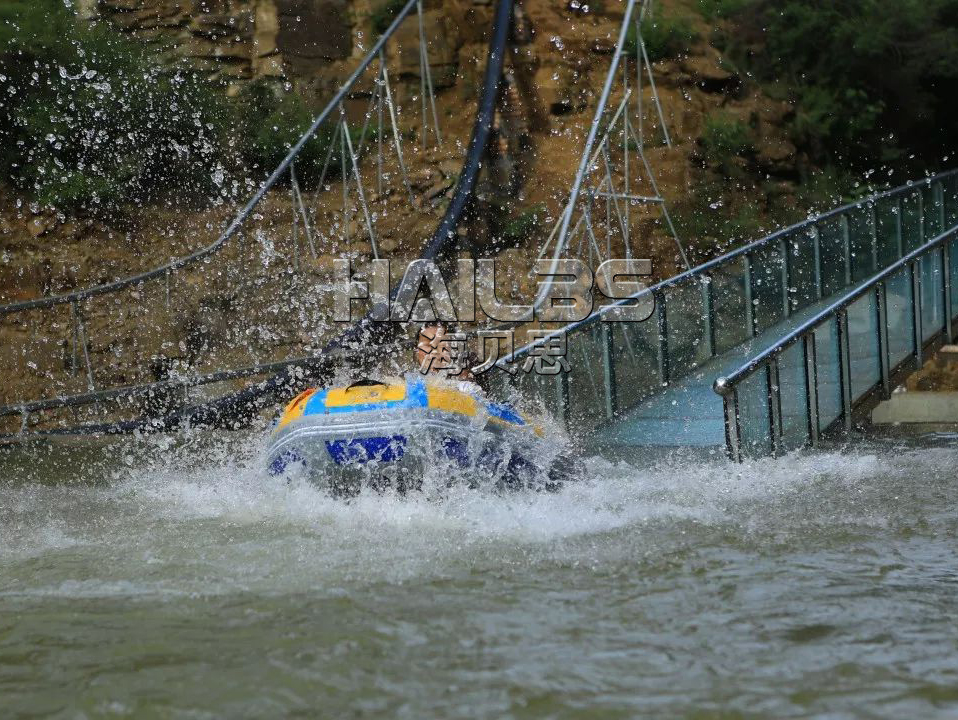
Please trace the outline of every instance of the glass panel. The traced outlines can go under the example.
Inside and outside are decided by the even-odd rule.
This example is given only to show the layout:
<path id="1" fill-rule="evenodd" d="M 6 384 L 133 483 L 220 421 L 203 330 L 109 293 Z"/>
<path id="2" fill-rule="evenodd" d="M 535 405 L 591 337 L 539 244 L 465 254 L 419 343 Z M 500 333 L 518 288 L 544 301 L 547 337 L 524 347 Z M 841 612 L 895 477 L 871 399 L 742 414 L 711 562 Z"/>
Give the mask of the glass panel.
<path id="1" fill-rule="evenodd" d="M 841 218 L 833 218 L 818 224 L 820 240 L 820 251 L 822 270 L 822 286 L 823 296 L 827 297 L 838 292 L 846 286 L 846 269 L 845 256 L 846 252 L 845 239 L 845 226 Z"/>
<path id="2" fill-rule="evenodd" d="M 943 182 L 946 224 L 946 228 L 952 228 L 958 225 L 958 176 L 953 176 Z"/>
<path id="3" fill-rule="evenodd" d="M 904 251 L 906 254 L 919 247 L 922 243 L 922 221 L 920 192 L 913 192 L 901 197 L 902 213 L 902 234 Z"/>
<path id="4" fill-rule="evenodd" d="M 740 442 L 743 453 L 747 455 L 760 456 L 769 454 L 772 450 L 769 417 L 769 410 L 767 376 L 767 366 L 762 366 L 740 383 L 736 389 L 739 405 Z"/>
<path id="5" fill-rule="evenodd" d="M 546 376 L 533 373 L 525 373 L 519 372 L 513 380 L 503 382 L 502 386 L 507 395 L 502 397 L 493 396 L 505 401 L 514 401 L 518 394 L 520 409 L 535 415 L 546 414 L 554 418 L 559 417 L 559 390 L 557 386 L 559 379 L 555 376 Z M 492 370 L 495 374 L 506 378 L 506 373 Z"/>
<path id="6" fill-rule="evenodd" d="M 942 211 L 941 198 L 938 188 L 938 182 L 930 185 L 923 185 L 921 188 L 923 204 L 925 231 L 924 237 L 926 242 L 943 233 L 942 220 Z"/>
<path id="7" fill-rule="evenodd" d="M 814 227 L 810 225 L 808 229 L 798 231 L 790 235 L 786 240 L 788 252 L 790 293 L 790 299 L 793 311 L 806 307 L 817 301 Z"/>
<path id="8" fill-rule="evenodd" d="M 684 376 L 710 358 L 708 343 L 705 337 L 704 322 L 704 303 L 702 286 L 699 280 L 693 279 L 666 290 L 665 294 L 670 378 L 677 379 Z"/>
<path id="9" fill-rule="evenodd" d="M 806 366 L 802 343 L 798 342 L 785 349 L 778 358 L 782 422 L 782 435 L 785 448 L 790 450 L 802 447 L 808 443 L 808 422 L 806 376 Z"/>
<path id="10" fill-rule="evenodd" d="M 876 208 L 876 226 L 878 262 L 880 267 L 887 267 L 900 257 L 898 240 L 899 214 L 897 199 L 886 199 L 879 202 Z"/>
<path id="11" fill-rule="evenodd" d="M 744 282 L 744 260 L 739 260 L 715 270 L 712 275 L 714 312 L 714 327 L 716 338 L 717 352 L 722 352 L 738 345 L 750 337 L 747 326 L 746 297 Z"/>
<path id="12" fill-rule="evenodd" d="M 570 334 L 568 338 L 567 355 L 570 368 L 568 375 L 570 426 L 589 427 L 606 420 L 605 387 L 605 376 L 603 364 L 603 351 L 600 324 L 596 322 L 586 328 Z"/>
<path id="13" fill-rule="evenodd" d="M 482 376 L 484 388 L 489 397 L 498 402 L 502 402 L 507 400 L 516 393 L 511 379 L 508 373 L 494 367 Z"/>
<path id="14" fill-rule="evenodd" d="M 949 243 L 950 249 L 950 275 L 951 297 L 951 310 L 953 318 L 958 312 L 958 237 L 954 237 Z"/>
<path id="15" fill-rule="evenodd" d="M 876 272 L 875 261 L 875 226 L 872 208 L 868 206 L 854 209 L 847 213 L 851 254 L 851 269 L 853 281 L 858 282 L 871 276 Z"/>
<path id="16" fill-rule="evenodd" d="M 616 381 L 616 394 L 617 406 L 620 411 L 630 410 L 652 391 L 661 387 L 661 379 L 658 369 L 658 333 L 654 314 L 651 319 L 641 323 L 613 323 L 613 358 Z"/>
<path id="17" fill-rule="evenodd" d="M 876 295 L 873 291 L 853 303 L 848 309 L 849 346 L 852 401 L 856 401 L 880 382 L 881 373 L 879 356 L 880 340 L 878 331 Z"/>
<path id="18" fill-rule="evenodd" d="M 936 249 L 927 253 L 920 258 L 919 265 L 921 271 L 922 321 L 923 340 L 926 341 L 944 329 L 943 287 L 942 260 L 940 251 Z"/>
<path id="19" fill-rule="evenodd" d="M 752 294 L 758 333 L 784 320 L 785 314 L 784 307 L 785 295 L 783 271 L 784 265 L 784 255 L 777 243 L 758 250 L 752 254 Z"/>
<path id="20" fill-rule="evenodd" d="M 832 318 L 814 330 L 819 427 L 822 432 L 842 415 L 842 406 L 838 338 L 836 320 Z"/>
<path id="21" fill-rule="evenodd" d="M 891 369 L 896 369 L 898 365 L 914 353 L 914 319 L 910 273 L 906 267 L 886 281 L 886 292 L 889 352 Z"/>

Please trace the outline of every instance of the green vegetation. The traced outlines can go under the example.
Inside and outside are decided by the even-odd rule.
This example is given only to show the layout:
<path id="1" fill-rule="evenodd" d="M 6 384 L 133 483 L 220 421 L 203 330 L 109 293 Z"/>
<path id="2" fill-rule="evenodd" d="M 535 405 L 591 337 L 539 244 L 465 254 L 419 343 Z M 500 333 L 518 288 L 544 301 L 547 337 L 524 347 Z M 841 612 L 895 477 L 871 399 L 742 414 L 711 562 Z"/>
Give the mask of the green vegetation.
<path id="1" fill-rule="evenodd" d="M 83 208 L 108 212 L 124 202 L 163 199 L 174 189 L 180 197 L 207 199 L 219 193 L 227 168 L 226 139 L 231 119 L 223 95 L 184 70 L 163 71 L 151 62 L 139 45 L 93 25 L 78 23 L 61 0 L 13 0 L 0 4 L 0 115 L 0 168 L 16 185 L 31 192 L 39 202 L 68 210 Z"/>
<path id="2" fill-rule="evenodd" d="M 704 130 L 699 139 L 700 148 L 706 163 L 710 167 L 715 168 L 726 177 L 732 177 L 738 174 L 736 171 L 739 166 L 735 162 L 744 160 L 755 151 L 751 129 L 743 122 L 723 113 L 713 113 L 706 118 Z"/>
<path id="3" fill-rule="evenodd" d="M 293 146 L 307 131 L 314 120 L 314 114 L 299 95 L 283 92 L 270 82 L 253 82 L 248 85 L 240 95 L 237 109 L 239 114 L 238 133 L 244 140 L 240 148 L 241 157 L 247 169 L 257 175 L 265 175 L 278 166 Z M 336 122 L 324 123 L 298 153 L 295 165 L 298 180 L 305 185 L 312 185 L 319 181 L 323 166 L 328 163 L 327 178 L 338 177 L 343 167 L 342 141 L 335 133 Z M 375 140 L 376 128 L 368 128 L 364 140 L 360 127 L 350 127 L 350 137 L 354 152 L 359 153 L 361 141 L 367 146 Z M 345 156 L 347 172 L 352 168 L 347 149 Z M 330 147 L 335 137 L 335 146 Z"/>
<path id="4" fill-rule="evenodd" d="M 374 6 L 370 17 L 370 21 L 372 28 L 376 35 L 380 35 L 385 32 L 393 21 L 407 4 L 408 0 L 381 0 Z"/>
<path id="5" fill-rule="evenodd" d="M 958 93 L 958 0 L 904 0 L 894 3 L 859 0 L 837 3 L 820 0 L 698 0 L 698 9 L 715 27 L 712 36 L 728 63 L 760 86 L 766 95 L 788 102 L 795 111 L 785 114 L 786 130 L 798 153 L 787 177 L 770 176 L 752 118 L 739 119 L 730 113 L 716 112 L 707 118 L 698 140 L 699 178 L 672 211 L 681 236 L 694 239 L 693 260 L 701 260 L 723 250 L 872 191 L 872 186 L 854 180 L 863 173 L 874 178 L 874 168 L 882 168 L 881 177 L 895 180 L 934 168 L 958 146 L 958 126 L 951 121 L 951 98 Z"/>
<path id="6" fill-rule="evenodd" d="M 510 245 L 515 246 L 536 236 L 542 227 L 543 221 L 547 214 L 547 208 L 541 204 L 536 204 L 522 211 L 515 217 L 509 220 L 502 229 L 502 238 Z"/>
<path id="7" fill-rule="evenodd" d="M 712 20 L 731 17 L 746 8 L 752 0 L 698 0 L 698 6 L 700 11 L 708 20 Z"/>
<path id="8" fill-rule="evenodd" d="M 654 62 L 687 54 L 698 38 L 689 19 L 684 17 L 657 16 L 653 18 L 646 18 L 642 23 L 642 33 L 646 51 L 650 61 Z M 636 57 L 638 53 L 638 45 L 634 25 L 629 30 L 623 50 L 628 56 Z"/>
<path id="9" fill-rule="evenodd" d="M 700 158 L 703 168 L 698 180 L 674 207 L 674 219 L 682 237 L 692 238 L 696 241 L 690 251 L 695 261 L 703 261 L 738 244 L 762 237 L 779 228 L 796 223 L 811 213 L 823 212 L 850 198 L 849 189 L 855 184 L 848 171 L 808 171 L 799 184 L 771 177 L 758 166 L 755 131 L 749 124 L 723 112 L 715 112 L 708 116 L 698 141 Z M 867 188 L 862 184 L 857 191 L 865 193 Z"/>
<path id="10" fill-rule="evenodd" d="M 118 35 L 116 31 L 78 20 L 61 0 L 8 0 L 0 3 L 0 127 L 0 172 L 41 204 L 65 211 L 114 214 L 133 204 L 162 201 L 207 203 L 230 193 L 232 175 L 264 177 L 276 167 L 313 122 L 313 114 L 301 97 L 269 82 L 250 83 L 236 100 L 228 100 L 222 88 L 182 68 L 166 68 L 157 64 L 139 43 Z M 315 184 L 328 157 L 330 177 L 336 177 L 343 169 L 341 140 L 331 150 L 335 121 L 323 126 L 303 148 L 295 166 L 303 185 Z M 350 128 L 355 152 L 360 152 L 360 128 Z M 366 144 L 375 139 L 375 131 L 366 130 Z"/>
<path id="11" fill-rule="evenodd" d="M 840 3 L 817 0 L 701 0 L 701 10 L 729 19 L 724 35 L 725 52 L 739 65 L 749 70 L 772 94 L 794 101 L 796 110 L 792 131 L 796 142 L 818 164 L 869 166 L 883 163 L 904 169 L 926 169 L 958 144 L 958 126 L 952 120 L 951 104 L 958 91 L 958 0 L 905 0 L 883 4 L 872 0 L 850 0 Z"/>

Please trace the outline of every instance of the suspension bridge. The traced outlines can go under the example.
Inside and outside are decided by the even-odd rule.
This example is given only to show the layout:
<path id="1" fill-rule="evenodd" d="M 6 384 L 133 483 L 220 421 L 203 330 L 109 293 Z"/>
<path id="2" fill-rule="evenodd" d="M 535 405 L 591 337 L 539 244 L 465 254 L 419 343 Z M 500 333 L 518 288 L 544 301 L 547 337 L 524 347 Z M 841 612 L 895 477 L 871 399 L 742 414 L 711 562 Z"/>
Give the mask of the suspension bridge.
<path id="1" fill-rule="evenodd" d="M 617 41 L 566 203 L 538 255 L 539 260 L 579 257 L 593 265 L 613 257 L 636 257 L 634 206 L 643 205 L 660 214 L 686 269 L 625 301 L 654 298 L 655 313 L 647 323 L 613 322 L 603 312 L 555 332 L 566 340 L 570 372 L 554 376 L 495 374 L 495 393 L 518 395 L 542 405 L 571 430 L 602 446 L 722 448 L 734 459 L 812 446 L 852 428 L 939 345 L 953 340 L 958 303 L 958 171 L 928 177 L 807 220 L 691 268 L 646 154 L 648 121 L 656 124 L 661 143 L 672 144 L 640 30 L 652 1 L 627 0 Z M 247 362 L 199 373 L 106 386 L 90 350 L 90 317 L 98 305 L 102 314 L 161 302 L 173 312 L 192 287 L 243 274 L 241 253 L 257 245 L 259 214 L 267 194 L 288 182 L 293 217 L 285 264 L 294 277 L 320 254 L 356 245 L 378 258 L 382 199 L 396 193 L 415 205 L 409 171 L 410 152 L 400 117 L 415 105 L 419 145 L 461 143 L 441 130 L 420 1 L 410 0 L 288 155 L 211 245 L 154 269 L 103 285 L 0 306 L 0 321 L 46 330 L 43 337 L 31 332 L 7 357 L 15 373 L 49 355 L 51 333 L 69 347 L 68 362 L 43 367 L 54 396 L 8 399 L 0 415 L 15 426 L 2 437 L 8 443 L 60 435 L 176 430 L 188 426 L 240 427 L 301 388 L 328 379 L 360 343 L 382 335 L 368 318 L 307 354 Z M 490 32 L 488 59 L 472 132 L 449 204 L 420 254 L 430 260 L 455 251 L 494 127 L 510 48 L 521 41 L 512 0 L 499 0 Z M 308 141 L 331 124 L 331 139 L 316 193 L 336 196 L 341 217 L 323 227 L 318 223 L 297 177 L 296 159 Z M 401 25 L 412 22 L 418 29 L 418 93 L 404 109 L 397 99 L 389 58 Z M 351 126 L 347 103 L 366 99 L 362 120 Z M 624 53 L 631 27 L 638 41 L 634 56 Z M 532 350 L 526 346 L 509 359 L 519 359 Z"/>

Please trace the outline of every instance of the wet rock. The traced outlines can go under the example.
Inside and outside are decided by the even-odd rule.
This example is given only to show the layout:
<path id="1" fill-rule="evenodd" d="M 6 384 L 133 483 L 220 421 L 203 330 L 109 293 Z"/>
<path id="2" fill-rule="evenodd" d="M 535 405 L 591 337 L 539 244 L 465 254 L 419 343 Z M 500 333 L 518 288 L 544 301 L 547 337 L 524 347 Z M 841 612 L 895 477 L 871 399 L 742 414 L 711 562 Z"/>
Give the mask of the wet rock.
<path id="1" fill-rule="evenodd" d="M 215 14 L 208 14 L 200 15 L 194 18 L 190 29 L 192 34 L 214 40 L 224 38 L 231 38 L 248 33 L 250 20 L 248 14 L 244 13 L 239 15 Z"/>
<path id="2" fill-rule="evenodd" d="M 761 167 L 767 169 L 770 173 L 779 175 L 794 170 L 794 166 L 797 150 L 791 142 L 784 138 L 771 136 L 763 136 L 756 146 L 756 163 Z"/>
<path id="3" fill-rule="evenodd" d="M 51 214 L 47 215 L 42 215 L 31 218 L 27 223 L 27 230 L 31 237 L 36 238 L 40 237 L 46 234 L 56 226 L 56 217 Z"/>
<path id="4" fill-rule="evenodd" d="M 434 88 L 443 88 L 455 85 L 458 66 L 458 51 L 462 43 L 458 31 L 452 24 L 444 10 L 431 10 L 423 13 L 423 34 L 426 38 L 431 76 Z M 417 16 L 414 12 L 404 20 L 387 46 L 387 60 L 390 72 L 398 77 L 407 79 L 419 79 L 421 74 L 420 65 L 420 36 Z"/>
<path id="5" fill-rule="evenodd" d="M 688 74 L 692 82 L 704 91 L 710 93 L 737 94 L 742 86 L 741 79 L 737 74 L 724 67 L 721 55 L 713 48 L 708 48 L 703 54 L 691 55 L 681 61 L 681 69 Z"/>
<path id="6" fill-rule="evenodd" d="M 588 75 L 585 68 L 574 67 L 564 62 L 556 66 L 544 65 L 535 72 L 532 85 L 538 90 L 539 99 L 552 115 L 563 115 L 584 109 L 588 101 Z"/>
<path id="7" fill-rule="evenodd" d="M 592 42 L 589 49 L 593 54 L 604 55 L 610 55 L 614 53 L 616 45 L 615 41 L 610 38 L 598 38 Z"/>
<path id="8" fill-rule="evenodd" d="M 441 196 L 446 194 L 448 190 L 452 187 L 452 183 L 445 181 L 441 181 L 428 188 L 424 194 L 424 198 L 426 201 L 430 201 Z"/>
<path id="9" fill-rule="evenodd" d="M 439 169 L 445 177 L 456 177 L 462 171 L 462 161 L 454 159 L 445 159 L 438 162 Z"/>
<path id="10" fill-rule="evenodd" d="M 433 184 L 438 176 L 438 172 L 432 168 L 423 168 L 414 172 L 409 175 L 409 180 L 411 187 L 415 190 L 421 191 Z"/>
<path id="11" fill-rule="evenodd" d="M 352 49 L 352 32 L 348 19 L 346 0 L 275 0 L 278 20 L 277 49 L 285 55 L 303 60 L 322 60 L 343 59 L 349 57 Z"/>

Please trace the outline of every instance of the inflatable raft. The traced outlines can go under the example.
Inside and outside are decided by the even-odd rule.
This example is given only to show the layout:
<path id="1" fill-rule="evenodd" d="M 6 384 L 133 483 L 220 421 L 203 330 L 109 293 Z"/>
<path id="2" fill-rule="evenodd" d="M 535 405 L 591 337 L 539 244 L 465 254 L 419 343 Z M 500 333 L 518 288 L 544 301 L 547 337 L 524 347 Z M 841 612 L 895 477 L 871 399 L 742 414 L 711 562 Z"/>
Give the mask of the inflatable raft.
<path id="1" fill-rule="evenodd" d="M 491 482 L 500 488 L 536 487 L 548 489 L 558 482 L 555 471 L 550 472 L 557 453 L 555 443 L 548 441 L 542 429 L 513 407 L 487 399 L 475 384 L 411 375 L 403 379 L 379 382 L 365 381 L 348 386 L 306 390 L 290 402 L 276 424 L 268 453 L 269 471 L 276 476 L 297 469 L 304 470 L 310 479 L 338 493 L 353 494 L 366 484 L 378 489 L 391 486 L 401 491 L 421 488 L 424 477 L 431 472 L 447 479 L 449 485 L 463 481 L 473 486 Z"/>

